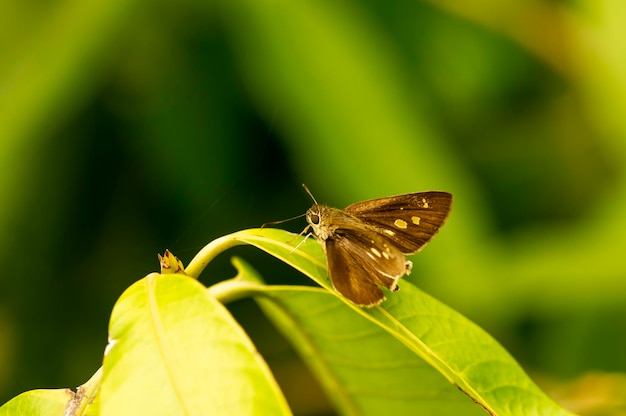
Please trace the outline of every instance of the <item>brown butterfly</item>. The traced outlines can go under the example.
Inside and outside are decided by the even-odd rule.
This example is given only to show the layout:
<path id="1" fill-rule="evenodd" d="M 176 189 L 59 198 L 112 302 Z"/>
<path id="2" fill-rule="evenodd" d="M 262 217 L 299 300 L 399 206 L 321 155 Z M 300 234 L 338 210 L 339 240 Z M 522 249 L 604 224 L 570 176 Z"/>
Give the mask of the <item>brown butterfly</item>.
<path id="1" fill-rule="evenodd" d="M 357 305 L 371 307 L 380 304 L 385 298 L 380 286 L 385 287 L 392 291 L 398 290 L 397 282 L 402 275 L 410 273 L 412 265 L 405 255 L 418 252 L 436 234 L 447 218 L 451 209 L 452 197 L 450 193 L 435 191 L 407 194 L 359 202 L 351 205 L 342 210 L 319 204 L 305 186 L 305 188 L 315 203 L 306 213 L 308 225 L 303 232 L 307 232 L 310 226 L 314 234 L 323 247 L 327 257 L 327 268 L 332 284 L 337 291 Z"/>

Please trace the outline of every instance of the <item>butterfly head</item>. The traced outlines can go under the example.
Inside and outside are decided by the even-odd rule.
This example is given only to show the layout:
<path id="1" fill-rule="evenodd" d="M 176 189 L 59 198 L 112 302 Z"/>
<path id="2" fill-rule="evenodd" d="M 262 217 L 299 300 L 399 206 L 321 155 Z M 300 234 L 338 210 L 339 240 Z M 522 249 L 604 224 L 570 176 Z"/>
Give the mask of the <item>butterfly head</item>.
<path id="1" fill-rule="evenodd" d="M 312 228 L 314 233 L 318 239 L 322 240 L 326 240 L 330 237 L 332 233 L 330 227 L 328 219 L 328 214 L 329 208 L 323 205 L 315 204 L 306 212 L 306 219 L 308 223 Z"/>

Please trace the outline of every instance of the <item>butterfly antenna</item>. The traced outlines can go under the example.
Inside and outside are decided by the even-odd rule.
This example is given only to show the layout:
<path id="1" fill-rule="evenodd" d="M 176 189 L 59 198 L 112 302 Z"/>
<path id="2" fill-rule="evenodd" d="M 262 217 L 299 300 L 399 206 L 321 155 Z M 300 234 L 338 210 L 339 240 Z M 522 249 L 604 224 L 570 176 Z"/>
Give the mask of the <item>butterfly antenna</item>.
<path id="1" fill-rule="evenodd" d="M 307 214 L 305 213 L 300 215 L 286 219 L 264 223 L 261 227 L 261 228 L 265 228 L 267 226 L 271 225 L 275 225 L 283 223 L 300 218 L 305 216 Z"/>
<path id="2" fill-rule="evenodd" d="M 307 186 L 303 183 L 302 186 L 317 206 L 318 203 L 315 198 L 310 191 Z"/>

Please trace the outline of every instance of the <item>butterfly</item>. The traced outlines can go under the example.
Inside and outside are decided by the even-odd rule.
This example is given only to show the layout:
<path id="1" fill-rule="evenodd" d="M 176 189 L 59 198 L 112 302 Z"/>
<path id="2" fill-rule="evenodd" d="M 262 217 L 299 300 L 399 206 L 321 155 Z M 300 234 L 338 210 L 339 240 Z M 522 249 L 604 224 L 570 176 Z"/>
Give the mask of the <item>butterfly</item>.
<path id="1" fill-rule="evenodd" d="M 306 190 L 314 201 L 314 205 L 305 214 L 308 224 L 303 233 L 311 228 L 314 235 L 324 249 L 327 259 L 328 274 L 335 290 L 358 306 L 370 307 L 380 304 L 385 298 L 381 286 L 393 291 L 398 290 L 397 282 L 403 275 L 411 273 L 412 262 L 406 259 L 406 255 L 418 252 L 434 237 L 448 217 L 453 199 L 452 194 L 440 191 L 419 192 L 357 202 L 342 210 L 318 203 L 305 185 Z"/>

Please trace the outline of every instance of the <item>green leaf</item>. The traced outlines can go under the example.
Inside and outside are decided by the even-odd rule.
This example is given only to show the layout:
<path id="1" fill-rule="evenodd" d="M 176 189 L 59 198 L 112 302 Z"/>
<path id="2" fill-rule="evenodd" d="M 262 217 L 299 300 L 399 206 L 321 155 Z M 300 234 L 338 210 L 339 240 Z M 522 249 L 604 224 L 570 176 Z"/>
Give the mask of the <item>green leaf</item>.
<path id="1" fill-rule="evenodd" d="M 278 258 L 310 277 L 320 285 L 331 288 L 326 275 L 326 262 L 325 255 L 319 244 L 313 239 L 304 238 L 283 230 L 268 228 L 245 230 L 233 233 L 214 240 L 202 249 L 190 262 L 184 271 L 187 275 L 197 278 L 206 265 L 216 256 L 227 249 L 239 245 L 249 244 L 259 248 Z"/>
<path id="2" fill-rule="evenodd" d="M 463 395 L 433 368 L 382 328 L 349 308 L 337 297 L 325 289 L 293 286 L 257 286 L 262 295 L 256 299 L 262 309 L 294 346 L 314 373 L 337 409 L 344 415 L 379 415 L 383 414 L 404 415 L 484 415 L 485 411 Z M 239 271 L 240 279 L 256 282 L 260 281 L 255 271 L 242 260 L 235 258 L 233 262 Z"/>
<path id="3" fill-rule="evenodd" d="M 416 357 L 428 364 L 441 375 L 494 415 L 570 415 L 537 387 L 505 349 L 483 330 L 460 314 L 405 281 L 400 283 L 401 291 L 388 295 L 388 300 L 376 307 L 368 309 L 358 308 L 333 291 L 327 292 L 320 289 L 256 286 L 261 294 L 269 297 L 275 305 L 261 300 L 263 307 L 281 330 L 294 341 L 294 345 L 318 373 L 327 390 L 341 409 L 350 415 L 356 408 L 361 412 L 373 403 L 367 396 L 372 393 L 358 388 L 360 382 L 358 373 L 354 373 L 354 367 L 362 366 L 363 373 L 371 373 L 376 365 L 401 366 L 402 360 L 384 360 L 385 355 L 398 354 L 404 358 L 413 355 L 413 360 L 405 361 L 415 367 L 416 374 L 402 379 L 428 377 L 430 388 L 414 391 L 416 396 L 421 393 L 425 397 L 450 397 L 455 389 L 431 381 L 438 380 L 417 364 Z M 320 248 L 318 244 L 304 243 L 298 250 L 291 252 L 287 243 L 294 238 L 292 234 L 275 230 L 250 230 L 236 233 L 228 237 L 254 245 L 291 265 L 325 286 L 329 286 L 325 279 L 320 278 Z M 396 388 L 400 391 L 400 383 L 390 382 L 383 395 L 389 403 Z M 393 348 L 389 337 L 400 342 Z M 355 386 L 356 392 L 345 390 Z M 246 277 L 254 273 L 247 269 Z M 386 372 L 400 371 L 387 368 Z M 337 393 L 338 385 L 343 391 Z"/>
<path id="4" fill-rule="evenodd" d="M 151 274 L 126 290 L 114 307 L 109 330 L 110 342 L 104 357 L 102 384 L 98 398 L 102 415 L 175 414 L 240 414 L 279 415 L 290 414 L 289 408 L 265 362 L 261 359 L 250 340 L 226 309 L 209 294 L 205 287 L 195 280 L 178 274 Z"/>
<path id="5" fill-rule="evenodd" d="M 46 415 L 63 415 L 66 407 L 75 395 L 70 389 L 40 389 L 25 392 L 15 397 L 0 407 L 0 416 L 27 415 L 31 416 Z"/>

